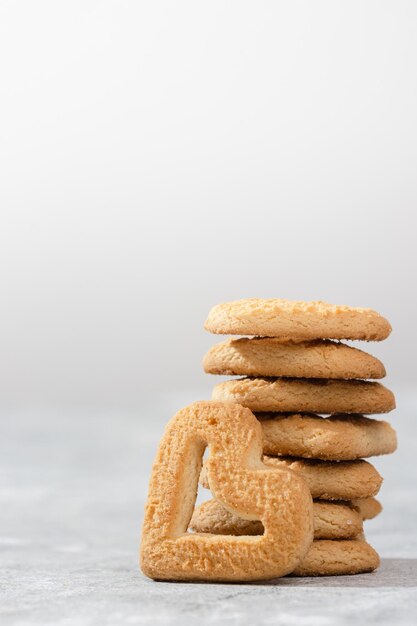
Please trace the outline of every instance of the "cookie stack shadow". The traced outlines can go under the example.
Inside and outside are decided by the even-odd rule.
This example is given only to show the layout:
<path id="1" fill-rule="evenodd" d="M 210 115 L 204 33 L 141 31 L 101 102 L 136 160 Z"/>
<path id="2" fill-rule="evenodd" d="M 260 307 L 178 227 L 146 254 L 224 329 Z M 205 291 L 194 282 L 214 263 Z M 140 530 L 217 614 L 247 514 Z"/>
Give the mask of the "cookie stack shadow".
<path id="1" fill-rule="evenodd" d="M 272 466 L 284 466 L 302 475 L 309 486 L 314 502 L 314 541 L 308 553 L 293 574 L 302 576 L 352 574 L 375 570 L 379 564 L 379 555 L 366 541 L 363 532 L 363 522 L 373 518 L 381 512 L 382 507 L 376 497 L 383 479 L 367 458 L 393 452 L 396 448 L 396 433 L 386 421 L 367 416 L 390 412 L 395 406 L 395 399 L 391 391 L 377 381 L 385 376 L 385 368 L 380 361 L 366 352 L 340 342 L 344 340 L 382 341 L 391 331 L 388 321 L 373 310 L 336 306 L 318 302 L 313 303 L 251 299 L 219 305 L 211 310 L 205 326 L 208 331 L 219 334 L 244 335 L 249 336 L 230 339 L 211 348 L 203 360 L 206 373 L 221 375 L 244 376 L 215 385 L 212 400 L 238 403 L 252 410 L 261 423 L 264 440 L 264 461 Z M 195 508 L 190 527 L 193 531 L 229 535 L 259 535 L 264 531 L 261 522 L 239 518 L 214 499 Z M 200 481 L 209 488 L 203 469 Z"/>

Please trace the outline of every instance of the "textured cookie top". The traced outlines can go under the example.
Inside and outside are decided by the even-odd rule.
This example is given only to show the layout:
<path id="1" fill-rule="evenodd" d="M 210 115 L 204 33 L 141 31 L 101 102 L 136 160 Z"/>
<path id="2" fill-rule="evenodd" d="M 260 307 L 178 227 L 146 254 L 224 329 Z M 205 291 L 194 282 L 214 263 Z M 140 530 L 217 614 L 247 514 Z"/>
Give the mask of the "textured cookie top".
<path id="1" fill-rule="evenodd" d="M 391 453 L 395 451 L 397 445 L 396 434 L 393 428 L 387 422 L 367 418 L 360 415 L 335 415 L 325 418 L 316 415 L 304 414 L 285 415 L 274 413 L 270 414 L 260 413 L 261 425 L 263 430 L 264 440 L 263 449 L 265 454 L 272 455 L 280 455 L 338 461 L 345 460 L 353 460 L 371 456 Z"/>
<path id="2" fill-rule="evenodd" d="M 313 498 L 328 500 L 341 500 L 345 501 L 373 497 L 379 492 L 383 478 L 372 464 L 364 460 L 334 462 L 309 459 L 298 459 L 291 457 L 286 458 L 270 456 L 264 456 L 265 463 L 274 467 L 286 467 L 297 473 L 301 474 L 308 484 Z"/>
<path id="3" fill-rule="evenodd" d="M 206 355 L 203 364 L 205 371 L 212 374 L 278 377 L 285 377 L 351 379 L 377 379 L 385 376 L 385 369 L 381 361 L 363 351 L 340 342 L 328 340 L 296 341 L 274 338 L 263 337 L 230 339 L 212 347 Z"/>
<path id="4" fill-rule="evenodd" d="M 299 379 L 281 378 L 244 378 L 225 381 L 215 386 L 212 393 L 212 400 L 226 402 L 235 402 L 258 412 L 308 412 L 328 414 L 341 413 L 374 414 L 389 412 L 395 408 L 395 398 L 391 391 L 379 383 L 366 381 L 352 380 Z"/>
<path id="5" fill-rule="evenodd" d="M 388 321 L 372 309 L 335 305 L 320 301 L 305 302 L 280 299 L 262 299 L 252 298 L 217 305 L 211 309 L 205 324 L 206 330 L 215 334 L 250 335 L 285 338 L 298 340 L 321 339 L 383 340 L 391 333 L 391 327 Z"/>
<path id="6" fill-rule="evenodd" d="M 283 466 L 272 468 L 262 462 L 262 429 L 256 418 L 249 410 L 237 405 L 203 401 L 194 403 L 178 412 L 167 425 L 156 456 L 151 477 L 142 534 L 141 553 L 141 565 L 143 573 L 152 578 L 164 580 L 193 580 L 228 581 L 258 580 L 277 577 L 291 572 L 305 555 L 313 538 L 313 505 L 308 485 L 300 476 Z M 222 537 L 205 534 L 192 534 L 187 532 L 195 502 L 199 474 L 206 445 L 210 451 L 205 465 L 213 496 L 240 517 L 260 520 L 265 528 L 263 537 Z"/>

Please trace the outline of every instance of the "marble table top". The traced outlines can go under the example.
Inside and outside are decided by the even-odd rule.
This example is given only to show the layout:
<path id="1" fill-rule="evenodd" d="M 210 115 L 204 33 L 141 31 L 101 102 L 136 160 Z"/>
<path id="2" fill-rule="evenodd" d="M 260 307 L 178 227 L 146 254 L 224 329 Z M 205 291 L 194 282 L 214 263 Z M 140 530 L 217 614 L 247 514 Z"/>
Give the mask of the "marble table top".
<path id="1" fill-rule="evenodd" d="M 382 567 L 375 573 L 356 576 L 313 578 L 287 578 L 260 584 L 159 583 L 148 580 L 140 573 L 137 563 L 141 521 L 152 459 L 165 423 L 178 408 L 200 397 L 195 391 L 164 398 L 140 411 L 86 410 L 2 411 L 0 422 L 0 622 L 3 626 L 60 625 L 171 624 L 286 624 L 315 625 L 364 623 L 389 624 L 415 624 L 417 620 L 417 537 L 416 464 L 413 446 L 417 435 L 417 395 L 405 390 L 397 395 L 399 408 L 389 419 L 398 430 L 400 445 L 397 454 L 373 460 L 385 480 L 380 496 L 385 511 L 376 519 L 366 523 L 367 539 L 382 556 Z"/>

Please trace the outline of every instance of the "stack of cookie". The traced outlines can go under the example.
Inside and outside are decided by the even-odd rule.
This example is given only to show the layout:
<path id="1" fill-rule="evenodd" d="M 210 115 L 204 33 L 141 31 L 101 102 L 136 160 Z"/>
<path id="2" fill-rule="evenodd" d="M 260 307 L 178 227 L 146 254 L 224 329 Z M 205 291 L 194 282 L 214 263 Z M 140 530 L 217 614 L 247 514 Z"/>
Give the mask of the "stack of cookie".
<path id="1" fill-rule="evenodd" d="M 387 422 L 363 416 L 390 412 L 395 406 L 394 394 L 380 383 L 368 381 L 385 377 L 385 369 L 380 361 L 369 354 L 339 341 L 344 340 L 381 341 L 389 335 L 391 328 L 387 320 L 373 310 L 330 305 L 322 302 L 296 302 L 274 299 L 268 300 L 250 299 L 218 305 L 211 310 L 205 326 L 211 332 L 220 334 L 247 335 L 252 337 L 233 339 L 212 347 L 204 359 L 205 371 L 212 374 L 245 376 L 216 385 L 213 392 L 213 400 L 240 404 L 252 410 L 261 422 L 264 439 L 264 462 L 273 466 L 285 466 L 302 475 L 309 486 L 314 500 L 314 541 L 307 556 L 294 573 L 300 575 L 350 574 L 373 570 L 379 565 L 379 556 L 363 538 L 363 520 L 374 518 L 382 509 L 375 497 L 383 480 L 374 467 L 364 458 L 393 452 L 396 448 L 396 433 Z M 237 517 L 214 499 L 196 508 L 190 526 L 195 531 L 219 534 L 254 535 L 262 533 L 262 523 Z"/>

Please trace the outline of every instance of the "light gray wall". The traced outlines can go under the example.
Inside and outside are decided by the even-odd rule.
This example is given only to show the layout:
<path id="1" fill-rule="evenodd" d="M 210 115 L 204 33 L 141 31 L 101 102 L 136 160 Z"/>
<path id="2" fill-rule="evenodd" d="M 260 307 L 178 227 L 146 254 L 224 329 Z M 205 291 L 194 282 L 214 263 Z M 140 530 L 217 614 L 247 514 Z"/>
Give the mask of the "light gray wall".
<path id="1" fill-rule="evenodd" d="M 417 73 L 417 3 L 411 1 L 247 2 L 104 2 L 2 2 L 0 9 L 0 56 L 2 60 L 0 87 L 0 270 L 1 304 L 0 347 L 1 407 L 77 404 L 139 408 L 144 400 L 180 389 L 196 389 L 196 395 L 207 394 L 214 380 L 201 372 L 201 356 L 214 341 L 202 328 L 207 311 L 216 302 L 250 296 L 317 299 L 376 308 L 390 319 L 395 331 L 386 343 L 368 347 L 385 361 L 393 385 L 412 384 L 415 378 L 416 330 Z"/>

